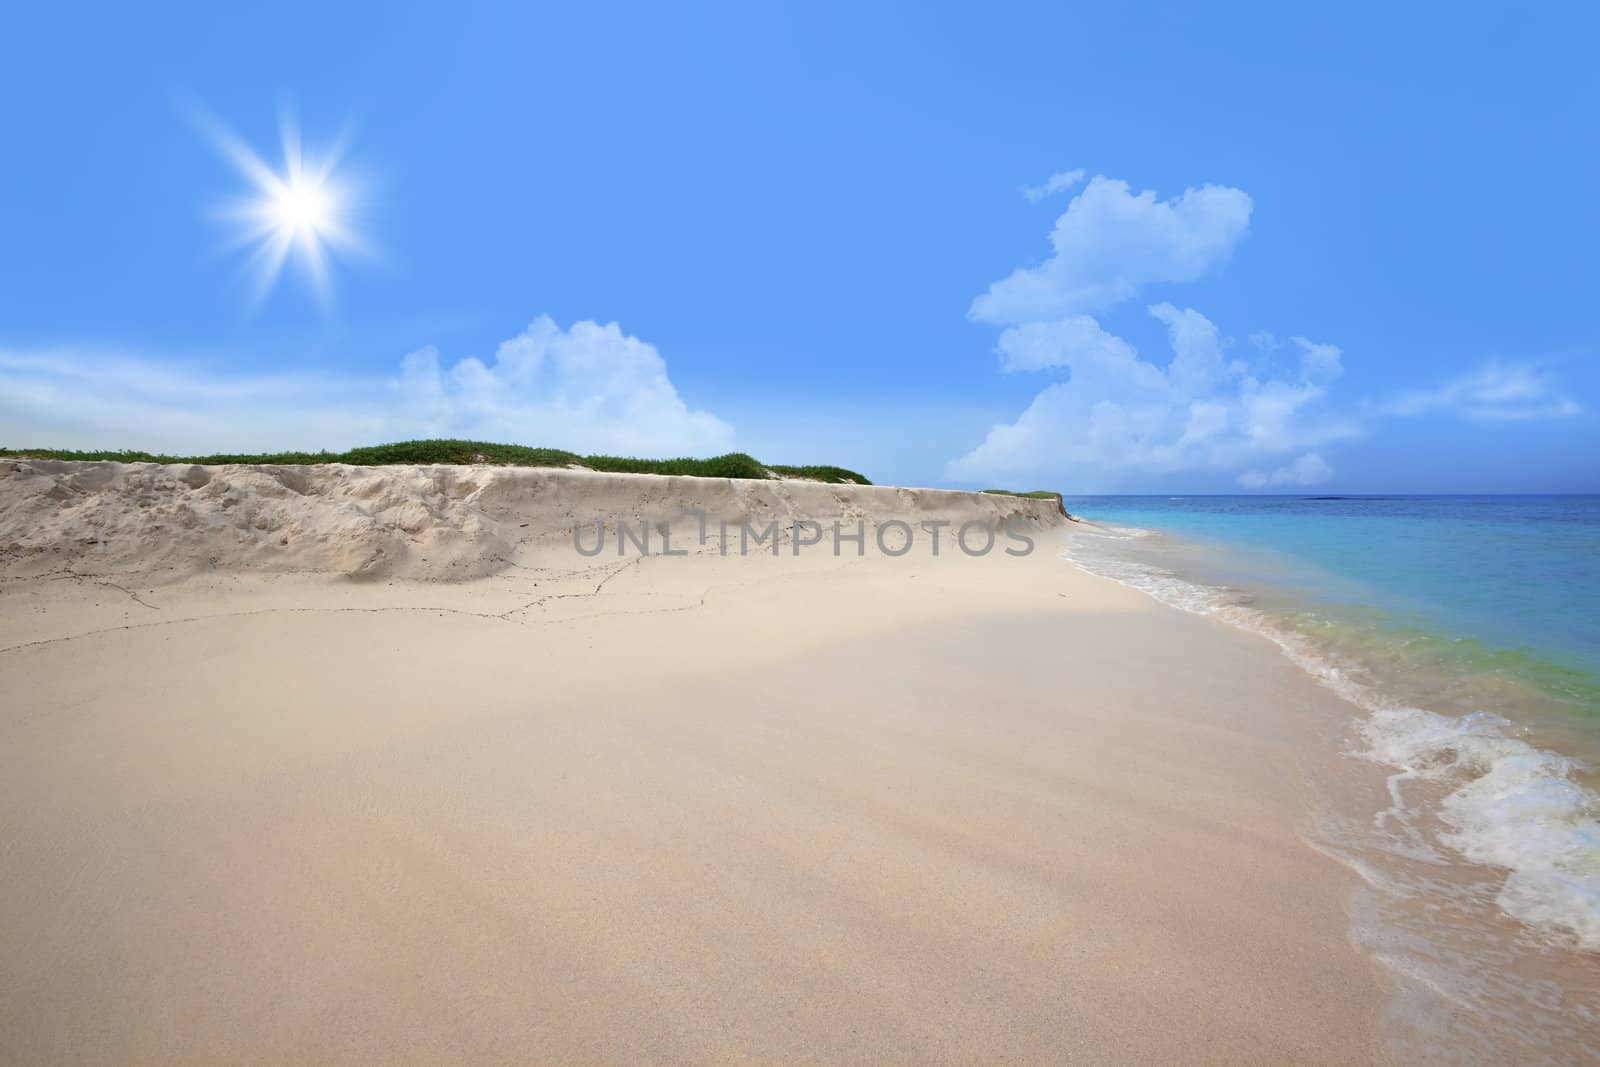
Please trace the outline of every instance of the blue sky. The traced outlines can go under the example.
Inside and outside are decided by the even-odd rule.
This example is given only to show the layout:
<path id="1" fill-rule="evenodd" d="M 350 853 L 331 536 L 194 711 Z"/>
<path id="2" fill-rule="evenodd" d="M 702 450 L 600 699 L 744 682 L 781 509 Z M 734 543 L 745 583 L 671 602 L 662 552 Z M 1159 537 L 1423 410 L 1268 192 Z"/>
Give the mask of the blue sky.
<path id="1" fill-rule="evenodd" d="M 0 444 L 182 449 L 337 448 L 399 437 L 446 435 L 651 454 L 744 450 L 774 462 L 839 462 L 887 482 L 1106 491 L 1600 491 L 1600 329 L 1596 325 L 1600 85 L 1589 67 L 1600 22 L 1589 7 L 1211 5 L 855 5 L 501 8 L 275 6 L 246 14 L 223 5 L 12 13 L 0 58 Z M 336 177 L 353 191 L 336 213 L 372 245 L 365 255 L 333 253 L 328 299 L 320 300 L 296 254 L 259 302 L 217 206 L 252 189 L 195 116 L 207 113 L 281 170 L 280 114 L 296 113 L 310 159 L 349 129 Z"/>

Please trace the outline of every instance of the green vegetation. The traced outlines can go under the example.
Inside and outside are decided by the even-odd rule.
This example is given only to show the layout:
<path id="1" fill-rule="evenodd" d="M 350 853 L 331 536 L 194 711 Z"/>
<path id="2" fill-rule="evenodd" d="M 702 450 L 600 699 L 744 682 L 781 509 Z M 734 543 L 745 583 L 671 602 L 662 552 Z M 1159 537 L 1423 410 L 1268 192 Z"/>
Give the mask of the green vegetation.
<path id="1" fill-rule="evenodd" d="M 1033 499 L 1047 499 L 1054 500 L 1063 515 L 1073 517 L 1065 508 L 1062 493 L 1045 490 L 1036 490 L 1025 492 L 1021 492 L 1002 489 L 987 489 L 982 491 L 986 493 Z"/>
<path id="2" fill-rule="evenodd" d="M 805 479 L 835 484 L 852 483 L 867 485 L 874 484 L 858 473 L 841 467 L 827 465 L 806 465 L 802 466 L 770 465 L 766 468 L 781 477 Z"/>
<path id="3" fill-rule="evenodd" d="M 1002 489 L 986 489 L 981 492 L 994 494 L 1037 499 L 1055 499 L 1060 500 L 1062 495 L 1054 491 L 1040 490 L 1021 492 Z"/>
<path id="4" fill-rule="evenodd" d="M 770 474 L 833 483 L 873 484 L 861 474 L 835 466 L 799 466 L 765 465 L 745 453 L 734 453 L 703 459 L 684 457 L 658 460 L 597 455 L 583 456 L 564 450 L 461 440 L 415 440 L 353 449 L 345 452 L 289 452 L 265 454 L 220 454 L 204 456 L 175 456 L 134 451 L 90 451 L 0 448 L 0 455 L 74 461 L 105 461 L 211 465 L 226 464 L 311 464 L 342 463 L 356 465 L 438 464 L 483 464 L 562 468 L 574 463 L 596 471 L 755 479 L 766 479 Z"/>

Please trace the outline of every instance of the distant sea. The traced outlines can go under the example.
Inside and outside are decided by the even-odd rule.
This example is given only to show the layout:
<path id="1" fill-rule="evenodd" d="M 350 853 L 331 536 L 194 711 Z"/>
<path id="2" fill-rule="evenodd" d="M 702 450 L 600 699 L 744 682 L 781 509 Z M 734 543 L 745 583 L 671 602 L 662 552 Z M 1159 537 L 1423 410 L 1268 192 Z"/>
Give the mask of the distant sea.
<path id="1" fill-rule="evenodd" d="M 1357 868 L 1376 894 L 1362 938 L 1418 984 L 1452 1003 L 1519 1029 L 1533 1048 L 1560 1029 L 1587 1048 L 1600 1041 L 1600 811 L 1600 496 L 1257 496 L 1069 496 L 1065 507 L 1087 523 L 1074 529 L 1067 555 L 1080 566 L 1138 588 L 1169 604 L 1257 631 L 1354 705 L 1344 757 L 1384 769 L 1392 802 L 1388 810 L 1353 814 L 1346 829 L 1317 843 Z"/>

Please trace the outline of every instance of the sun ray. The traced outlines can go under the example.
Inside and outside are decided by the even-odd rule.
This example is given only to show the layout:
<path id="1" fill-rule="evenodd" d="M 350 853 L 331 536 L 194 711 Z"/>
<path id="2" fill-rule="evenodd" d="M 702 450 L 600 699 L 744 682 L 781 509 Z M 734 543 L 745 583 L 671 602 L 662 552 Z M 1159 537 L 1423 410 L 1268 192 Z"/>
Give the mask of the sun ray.
<path id="1" fill-rule="evenodd" d="M 243 268 L 250 277 L 252 308 L 266 301 L 291 258 L 299 263 L 314 295 L 324 307 L 331 306 L 333 297 L 333 265 L 334 253 L 373 257 L 373 246 L 357 231 L 352 218 L 354 204 L 351 186 L 335 173 L 350 140 L 348 127 L 342 130 L 324 154 L 312 160 L 303 148 L 298 119 L 288 107 L 278 115 L 283 162 L 282 172 L 273 168 L 247 143 L 213 115 L 196 109 L 193 119 L 220 154 L 252 188 L 252 196 L 222 203 L 213 214 L 229 228 L 225 248 L 248 249 Z"/>

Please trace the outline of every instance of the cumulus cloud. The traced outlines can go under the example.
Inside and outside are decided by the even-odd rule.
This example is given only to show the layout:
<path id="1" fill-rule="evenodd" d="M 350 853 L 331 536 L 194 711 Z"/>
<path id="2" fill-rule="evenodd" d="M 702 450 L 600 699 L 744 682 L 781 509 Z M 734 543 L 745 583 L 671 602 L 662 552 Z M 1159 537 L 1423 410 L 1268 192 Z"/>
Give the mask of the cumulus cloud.
<path id="1" fill-rule="evenodd" d="M 1141 358 L 1131 344 L 1107 332 L 1088 316 L 1021 324 L 1003 330 L 997 345 L 1003 366 L 1016 370 L 1064 368 L 1070 378 L 1047 386 L 1015 421 L 995 426 L 975 449 L 947 465 L 947 476 L 966 483 L 1055 476 L 1067 469 L 1107 487 L 1139 478 L 1195 470 L 1224 471 L 1356 435 L 1360 428 L 1321 411 L 1321 400 L 1341 370 L 1339 349 L 1299 338 L 1299 364 L 1276 375 L 1253 374 L 1242 362 L 1228 360 L 1218 328 L 1200 312 L 1163 303 L 1151 306 L 1148 312 L 1167 327 L 1171 356 L 1164 366 Z"/>
<path id="2" fill-rule="evenodd" d="M 1381 414 L 1396 416 L 1413 416 L 1442 411 L 1480 422 L 1507 422 L 1568 417 L 1580 413 L 1580 406 L 1561 392 L 1554 378 L 1534 363 L 1491 361 L 1470 373 L 1436 387 L 1406 391 L 1388 397 L 1377 405 Z"/>
<path id="3" fill-rule="evenodd" d="M 1036 323 L 1003 331 L 996 347 L 1003 369 L 1009 372 L 1038 370 L 1055 367 L 1069 367 L 1076 363 L 1080 365 L 1128 365 L 1137 362 L 1134 351 L 1125 341 L 1103 330 L 1095 319 L 1089 316 L 1074 316 L 1052 322 Z"/>
<path id="4" fill-rule="evenodd" d="M 1253 202 L 1242 190 L 1211 184 L 1163 201 L 1152 190 L 1135 194 L 1126 182 L 1096 175 L 1057 220 L 1050 238 L 1054 253 L 1038 266 L 1021 268 L 993 284 L 970 305 L 971 319 L 1005 326 L 1103 310 L 1131 298 L 1147 283 L 1192 281 L 1226 260 L 1248 227 Z"/>
<path id="5" fill-rule="evenodd" d="M 1047 197 L 1074 187 L 1082 181 L 1086 172 L 1080 168 L 1051 175 L 1042 185 L 1022 187 L 1023 194 L 1029 201 L 1038 201 Z"/>
<path id="6" fill-rule="evenodd" d="M 578 451 L 642 453 L 722 451 L 731 442 L 731 428 L 711 414 L 690 410 L 668 378 L 666 365 L 654 346 L 623 333 L 617 323 L 578 322 L 567 332 L 543 315 L 519 335 L 501 344 L 492 364 L 468 357 L 445 369 L 431 346 L 406 356 L 398 384 L 401 409 L 409 421 L 435 435 L 473 435 L 499 440 L 549 440 Z"/>
<path id="7" fill-rule="evenodd" d="M 1202 394 L 1243 371 L 1242 365 L 1228 363 L 1224 356 L 1221 335 L 1213 323 L 1194 309 L 1178 309 L 1167 302 L 1148 307 L 1150 314 L 1167 326 L 1174 356 L 1168 368 L 1168 375 L 1178 389 L 1191 394 Z"/>
<path id="8" fill-rule="evenodd" d="M 1238 484 L 1248 488 L 1262 488 L 1292 486 L 1310 486 L 1324 482 L 1332 476 L 1332 468 L 1320 454 L 1311 451 L 1301 456 L 1293 462 L 1269 471 L 1251 470 L 1239 475 Z"/>
<path id="9" fill-rule="evenodd" d="M 501 344 L 491 363 L 470 357 L 448 365 L 431 345 L 405 356 L 393 377 L 356 378 L 321 375 L 243 375 L 208 366 L 144 359 L 95 349 L 0 350 L 0 443 L 56 447 L 133 448 L 186 453 L 330 448 L 423 436 L 458 436 L 562 447 L 581 452 L 676 454 L 721 452 L 731 446 L 733 429 L 711 414 L 689 408 L 670 381 L 664 360 L 652 345 L 623 333 L 618 324 L 577 323 L 565 331 L 543 315 L 517 336 Z"/>
<path id="10" fill-rule="evenodd" d="M 1171 354 L 1163 363 L 1142 358 L 1131 344 L 1105 328 L 1100 317 L 1151 284 L 1193 281 L 1226 261 L 1250 224 L 1252 199 L 1239 189 L 1208 184 L 1166 201 L 1116 180 L 1096 175 L 1070 202 L 1051 232 L 1052 254 L 1038 265 L 1019 268 L 972 301 L 968 318 L 1004 327 L 995 346 L 1004 372 L 1065 372 L 1067 379 L 1045 386 L 1015 420 L 994 426 L 974 449 L 946 464 L 946 476 L 966 483 L 1071 479 L 1076 486 L 1122 487 L 1182 473 L 1213 471 L 1251 488 L 1316 485 L 1334 474 L 1320 447 L 1368 433 L 1381 419 L 1441 412 L 1488 424 L 1562 418 L 1581 409 L 1534 363 L 1494 362 L 1435 387 L 1417 389 L 1337 410 L 1329 396 L 1343 372 L 1343 353 L 1334 345 L 1261 331 L 1248 334 L 1251 362 L 1231 357 L 1230 343 L 1212 321 L 1198 311 L 1161 301 L 1146 310 L 1166 327 Z M 1026 192 L 1036 199 L 1082 176 L 1072 172 Z"/>

